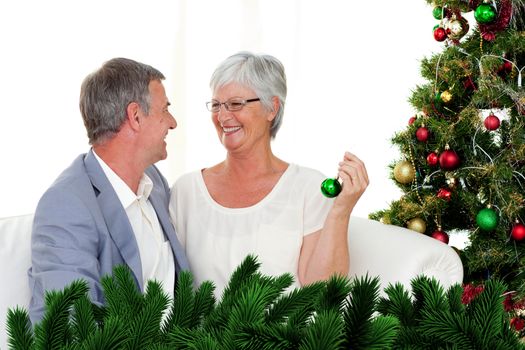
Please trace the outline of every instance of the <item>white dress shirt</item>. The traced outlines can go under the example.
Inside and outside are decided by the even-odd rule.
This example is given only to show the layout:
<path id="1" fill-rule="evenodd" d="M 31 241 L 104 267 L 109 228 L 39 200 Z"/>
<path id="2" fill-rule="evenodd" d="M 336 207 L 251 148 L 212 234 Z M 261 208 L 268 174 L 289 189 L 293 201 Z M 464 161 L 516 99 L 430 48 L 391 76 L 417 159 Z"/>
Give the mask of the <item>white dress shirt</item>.
<path id="1" fill-rule="evenodd" d="M 147 281 L 154 279 L 161 283 L 165 292 L 171 297 L 173 297 L 175 278 L 175 268 L 173 254 L 170 243 L 165 237 L 154 208 L 148 198 L 153 187 L 151 179 L 144 173 L 140 180 L 139 185 L 136 195 L 122 179 L 93 151 L 96 158 L 117 195 L 126 213 L 132 227 L 139 250 L 144 286 L 146 289 Z"/>

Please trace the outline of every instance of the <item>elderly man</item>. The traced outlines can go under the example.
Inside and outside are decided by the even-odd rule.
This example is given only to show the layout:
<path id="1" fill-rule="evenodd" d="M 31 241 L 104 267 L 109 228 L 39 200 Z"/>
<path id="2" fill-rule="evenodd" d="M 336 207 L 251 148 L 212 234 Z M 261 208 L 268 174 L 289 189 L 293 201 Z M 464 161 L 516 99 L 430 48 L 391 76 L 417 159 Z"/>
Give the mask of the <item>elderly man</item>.
<path id="1" fill-rule="evenodd" d="M 46 291 L 61 289 L 74 280 L 84 279 L 89 283 L 91 300 L 100 304 L 104 302 L 100 281 L 102 276 L 111 273 L 115 265 L 125 264 L 130 267 L 138 287 L 143 291 L 146 282 L 151 279 L 159 280 L 167 293 L 173 295 L 177 272 L 188 268 L 187 259 L 178 241 L 168 213 L 169 189 L 166 180 L 153 164 L 167 157 L 165 136 L 178 125 L 168 109 L 170 105 L 162 83 L 164 75 L 155 68 L 129 59 L 116 58 L 107 62 L 83 81 L 80 96 L 80 109 L 92 149 L 86 154 L 80 155 L 57 179 L 41 198 L 35 213 L 32 236 L 32 267 L 28 272 L 32 298 L 29 310 L 33 324 L 41 319 L 44 311 L 44 295 Z"/>

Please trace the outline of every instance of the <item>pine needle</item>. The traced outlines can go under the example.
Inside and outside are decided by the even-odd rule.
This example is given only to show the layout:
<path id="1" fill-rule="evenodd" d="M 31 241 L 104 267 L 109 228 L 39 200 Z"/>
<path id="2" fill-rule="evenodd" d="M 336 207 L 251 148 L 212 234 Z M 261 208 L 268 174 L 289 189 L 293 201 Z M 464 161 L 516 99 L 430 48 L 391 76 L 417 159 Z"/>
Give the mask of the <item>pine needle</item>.
<path id="1" fill-rule="evenodd" d="M 72 309 L 73 305 L 78 299 L 87 294 L 88 289 L 86 280 L 79 280 L 73 282 L 61 291 L 53 291 L 46 293 L 45 300 L 46 306 L 46 310 L 42 320 L 37 328 L 35 328 L 35 344 L 37 349 L 57 349 L 68 344 L 71 340 L 71 331 L 69 323 L 70 310 Z"/>
<path id="2" fill-rule="evenodd" d="M 343 309 L 344 301 L 347 297 L 351 290 L 351 283 L 347 276 L 333 275 L 329 279 L 326 283 L 326 288 L 321 295 L 321 297 L 318 302 L 317 311 L 331 310 L 335 310 L 339 312 Z"/>
<path id="3" fill-rule="evenodd" d="M 97 330 L 97 324 L 95 320 L 94 312 L 92 304 L 87 295 L 84 295 L 75 302 L 73 309 L 73 314 L 71 319 L 72 327 L 72 332 L 74 337 L 78 342 L 82 342 L 88 338 L 92 334 Z"/>
<path id="4" fill-rule="evenodd" d="M 176 326 L 184 328 L 193 326 L 192 325 L 194 305 L 193 284 L 193 277 L 189 271 L 182 271 L 179 275 L 176 287 L 172 306 L 169 314 L 163 327 L 163 332 L 167 333 Z"/>
<path id="5" fill-rule="evenodd" d="M 292 315 L 300 311 L 306 311 L 306 315 L 304 319 L 308 318 L 314 309 L 314 301 L 319 299 L 321 294 L 325 287 L 325 282 L 316 282 L 291 291 L 290 293 L 282 295 L 275 301 L 268 310 L 266 318 L 266 322 L 271 323 L 284 322 Z"/>
<path id="6" fill-rule="evenodd" d="M 343 329 L 344 325 L 341 317 L 339 313 L 332 309 L 327 309 L 329 310 L 322 311 L 317 315 L 314 322 L 306 329 L 305 336 L 299 347 L 300 350 L 337 350 L 343 342 Z"/>
<path id="7" fill-rule="evenodd" d="M 143 299 L 141 293 L 138 289 L 130 269 L 124 265 L 119 265 L 114 268 L 112 275 L 103 277 L 101 283 L 103 287 L 107 307 L 109 313 L 129 322 L 141 311 L 143 304 Z"/>
<path id="8" fill-rule="evenodd" d="M 479 329 L 482 337 L 481 344 L 487 346 L 491 344 L 491 340 L 501 335 L 504 317 L 503 303 L 504 297 L 505 287 L 501 282 L 494 280 L 488 280 L 485 284 L 484 289 L 470 304 L 467 310 L 477 328 Z"/>
<path id="9" fill-rule="evenodd" d="M 234 271 L 231 276 L 228 284 L 224 290 L 223 295 L 223 300 L 230 295 L 233 297 L 242 285 L 252 276 L 257 272 L 260 267 L 260 264 L 257 259 L 254 255 L 248 255 L 238 267 Z"/>
<path id="10" fill-rule="evenodd" d="M 371 332 L 372 336 L 367 344 L 360 348 L 362 349 L 373 350 L 388 349 L 392 349 L 397 337 L 398 332 L 399 328 L 399 323 L 398 319 L 392 316 L 382 316 L 376 318 L 372 320 L 371 325 Z"/>
<path id="11" fill-rule="evenodd" d="M 395 283 L 395 284 L 387 286 L 384 291 L 388 298 L 382 297 L 380 299 L 376 310 L 383 315 L 391 315 L 397 317 L 400 321 L 402 326 L 407 327 L 414 326 L 416 323 L 414 306 L 412 305 L 412 301 L 409 294 L 403 286 L 399 283 Z"/>
<path id="12" fill-rule="evenodd" d="M 371 320 L 372 316 L 375 311 L 379 293 L 379 280 L 377 277 L 372 279 L 367 275 L 353 281 L 352 287 L 348 301 L 343 313 L 345 324 L 345 346 L 354 349 L 366 349 L 368 345 L 374 342 L 375 335 L 373 332 Z"/>
<path id="13" fill-rule="evenodd" d="M 142 349 L 159 340 L 160 332 L 160 325 L 163 313 L 166 309 L 169 302 L 169 298 L 164 292 L 161 285 L 156 281 L 149 281 L 147 287 L 142 310 L 139 314 L 136 315 L 132 323 L 129 327 L 129 337 L 127 345 L 127 349 Z"/>
<path id="14" fill-rule="evenodd" d="M 34 344 L 34 338 L 31 324 L 28 312 L 20 307 L 15 307 L 15 309 L 8 309 L 7 314 L 7 322 L 6 320 L 8 339 L 8 345 L 11 350 L 28 350 L 33 348 Z"/>
<path id="15" fill-rule="evenodd" d="M 128 333 L 125 327 L 125 323 L 117 316 L 114 317 L 110 316 L 105 320 L 104 329 L 99 329 L 87 339 L 84 343 L 85 344 L 83 348 L 86 350 L 118 350 L 123 349 L 126 344 L 128 337 Z"/>
<path id="16" fill-rule="evenodd" d="M 204 318 L 213 311 L 216 302 L 214 294 L 215 287 L 213 283 L 209 281 L 204 281 L 195 293 L 194 298 L 193 317 L 192 315 L 191 327 L 197 327 L 201 326 Z"/>
<path id="17" fill-rule="evenodd" d="M 302 339 L 302 335 L 300 331 L 286 326 L 277 324 L 267 325 L 255 325 L 249 324 L 247 325 L 242 325 L 236 335 L 236 343 L 239 349 L 268 350 L 279 350 L 296 349 Z"/>

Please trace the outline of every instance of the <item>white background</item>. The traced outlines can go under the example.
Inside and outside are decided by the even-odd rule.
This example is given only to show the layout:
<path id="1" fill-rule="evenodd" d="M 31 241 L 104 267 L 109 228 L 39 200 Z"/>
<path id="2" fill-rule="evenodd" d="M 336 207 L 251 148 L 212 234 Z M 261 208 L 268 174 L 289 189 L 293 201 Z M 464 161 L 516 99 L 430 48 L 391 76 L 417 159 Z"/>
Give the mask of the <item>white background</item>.
<path id="1" fill-rule="evenodd" d="M 62 170 L 79 154 L 89 149 L 78 107 L 79 88 L 84 77 L 109 59 L 118 56 L 131 58 L 155 66 L 167 76 L 165 84 L 178 125 L 168 138 L 168 160 L 158 163 L 170 184 L 183 173 L 212 165 L 224 158 L 224 151 L 218 140 L 204 104 L 210 97 L 208 80 L 216 65 L 227 56 L 241 50 L 272 54 L 284 63 L 288 78 L 288 96 L 282 129 L 273 143 L 274 153 L 286 161 L 318 169 L 332 177 L 345 150 L 355 153 L 366 163 L 370 178 L 370 186 L 353 213 L 365 217 L 371 212 L 388 207 L 389 202 L 400 197 L 400 192 L 389 177 L 388 164 L 402 156 L 389 142 L 394 133 L 406 127 L 408 119 L 416 112 L 407 102 L 412 90 L 423 81 L 419 74 L 421 58 L 442 50 L 442 45 L 433 40 L 432 29 L 437 22 L 432 16 L 432 8 L 423 1 L 355 1 L 338 0 L 318 1 L 281 0 L 101 1 L 28 1 L 3 1 L 0 5 L 0 99 L 2 111 L 0 133 L 0 217 L 33 212 L 40 196 Z"/>

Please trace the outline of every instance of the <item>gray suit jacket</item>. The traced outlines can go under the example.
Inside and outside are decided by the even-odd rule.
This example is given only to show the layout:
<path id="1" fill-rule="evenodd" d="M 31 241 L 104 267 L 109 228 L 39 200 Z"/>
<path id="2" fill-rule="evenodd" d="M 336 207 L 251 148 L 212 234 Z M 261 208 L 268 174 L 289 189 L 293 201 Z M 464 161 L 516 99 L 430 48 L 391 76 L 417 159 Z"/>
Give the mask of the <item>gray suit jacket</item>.
<path id="1" fill-rule="evenodd" d="M 81 155 L 63 172 L 41 198 L 35 213 L 31 243 L 32 265 L 28 273 L 32 297 L 29 308 L 30 317 L 33 324 L 42 318 L 44 311 L 44 295 L 47 290 L 60 290 L 73 281 L 82 278 L 89 283 L 91 300 L 99 304 L 104 303 L 100 281 L 102 276 L 111 274 L 114 266 L 125 264 L 130 267 L 138 287 L 144 291 L 141 263 L 138 247 L 130 222 L 114 190 L 91 150 L 89 153 Z M 174 256 L 176 272 L 188 269 L 188 263 L 184 251 L 177 239 L 174 227 L 171 223 L 168 210 L 169 196 L 169 187 L 163 177 L 155 166 L 151 166 L 145 172 L 153 182 L 153 189 L 149 197 L 166 236 L 170 241 Z"/>

